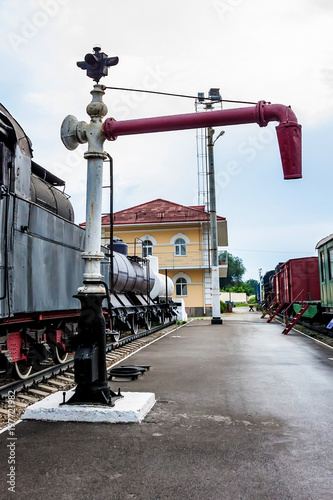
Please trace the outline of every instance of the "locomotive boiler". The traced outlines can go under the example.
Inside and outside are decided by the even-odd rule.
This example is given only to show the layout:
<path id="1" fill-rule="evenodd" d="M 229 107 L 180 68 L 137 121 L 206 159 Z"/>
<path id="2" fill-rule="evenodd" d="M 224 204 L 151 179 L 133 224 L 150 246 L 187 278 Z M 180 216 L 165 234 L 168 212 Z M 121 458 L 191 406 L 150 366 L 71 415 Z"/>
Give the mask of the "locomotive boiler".
<path id="1" fill-rule="evenodd" d="M 84 246 L 85 230 L 74 223 L 74 212 L 68 196 L 60 188 L 64 189 L 65 182 L 33 161 L 31 142 L 21 127 L 4 107 L 0 104 L 0 375 L 5 375 L 13 368 L 18 377 L 27 378 L 33 367 L 40 367 L 52 357 L 58 363 L 65 362 L 68 353 L 75 345 L 78 318 L 80 314 L 79 302 L 73 295 L 81 284 L 84 265 L 81 256 Z M 171 280 L 159 274 L 155 263 L 135 256 L 129 257 L 124 242 L 114 241 L 112 256 L 109 248 L 103 247 L 102 271 L 107 296 L 102 305 L 107 324 L 107 333 L 114 342 L 125 329 L 135 333 L 140 325 L 149 329 L 152 321 L 166 321 L 176 314 L 171 298 L 173 284 Z M 113 281 L 111 284 L 111 258 L 113 262 Z"/>

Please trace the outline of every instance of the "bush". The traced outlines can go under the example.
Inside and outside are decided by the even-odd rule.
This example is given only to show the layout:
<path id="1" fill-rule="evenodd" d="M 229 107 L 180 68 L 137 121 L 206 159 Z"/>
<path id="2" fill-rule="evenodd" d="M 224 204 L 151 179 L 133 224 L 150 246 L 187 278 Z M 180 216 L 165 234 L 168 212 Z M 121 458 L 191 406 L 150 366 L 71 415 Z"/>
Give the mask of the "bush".
<path id="1" fill-rule="evenodd" d="M 222 313 L 226 312 L 227 308 L 227 304 L 222 301 L 220 301 L 220 312 Z"/>

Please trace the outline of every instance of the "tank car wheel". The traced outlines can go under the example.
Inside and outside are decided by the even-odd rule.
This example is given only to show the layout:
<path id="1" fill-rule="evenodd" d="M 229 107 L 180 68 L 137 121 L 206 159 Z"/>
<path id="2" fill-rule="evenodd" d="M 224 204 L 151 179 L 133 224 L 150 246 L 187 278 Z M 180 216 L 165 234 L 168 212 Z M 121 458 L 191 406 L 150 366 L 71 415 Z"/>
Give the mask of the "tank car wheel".
<path id="1" fill-rule="evenodd" d="M 148 312 L 145 316 L 145 326 L 146 330 L 150 330 L 152 326 L 152 321 L 151 316 Z"/>
<path id="2" fill-rule="evenodd" d="M 137 334 L 138 330 L 138 323 L 137 318 L 135 314 L 134 313 L 131 317 L 131 332 L 133 335 Z"/>
<path id="3" fill-rule="evenodd" d="M 18 361 L 14 363 L 13 372 L 14 378 L 18 378 L 23 380 L 28 378 L 31 373 L 32 369 L 32 365 L 28 366 L 25 361 Z"/>
<path id="4" fill-rule="evenodd" d="M 165 311 L 163 311 L 165 310 L 161 311 L 160 318 L 160 322 L 161 324 L 165 324 L 169 322 L 168 316 L 167 315 Z"/>
<path id="5" fill-rule="evenodd" d="M 55 345 L 52 350 L 53 352 L 53 359 L 55 363 L 61 364 L 65 363 L 68 357 L 68 353 L 64 351 L 64 349 L 63 348 L 58 346 L 59 345 Z"/>

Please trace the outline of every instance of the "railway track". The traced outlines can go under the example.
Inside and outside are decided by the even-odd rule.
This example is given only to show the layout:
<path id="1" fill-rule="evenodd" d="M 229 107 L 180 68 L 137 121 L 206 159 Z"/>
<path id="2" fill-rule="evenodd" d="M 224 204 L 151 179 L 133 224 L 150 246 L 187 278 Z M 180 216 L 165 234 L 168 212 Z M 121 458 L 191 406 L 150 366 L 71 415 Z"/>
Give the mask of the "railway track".
<path id="1" fill-rule="evenodd" d="M 309 337 L 315 341 L 322 343 L 329 346 L 329 347 L 333 348 L 333 333 L 329 332 L 324 328 L 323 324 L 316 324 L 314 325 L 306 321 L 301 319 L 297 323 L 292 329 L 299 333 Z M 275 321 L 285 326 L 285 317 L 283 313 L 278 313 L 273 321 Z"/>
<path id="2" fill-rule="evenodd" d="M 300 320 L 297 324 L 292 328 L 297 332 L 308 337 L 317 342 L 319 342 L 329 346 L 329 347 L 333 348 L 333 337 L 325 332 L 323 328 L 315 325 L 312 325 L 305 321 Z M 283 325 L 285 325 L 284 315 L 278 315 L 274 320 Z"/>
<path id="3" fill-rule="evenodd" d="M 32 404 L 57 391 L 66 391 L 75 386 L 74 373 L 74 358 L 62 364 L 54 365 L 37 372 L 33 374 L 26 379 L 13 381 L 0 387 L 0 430 L 8 424 L 8 403 L 7 405 L 8 394 L 15 394 L 15 419 L 18 420 L 27 407 Z M 106 357 L 108 369 L 135 352 L 169 332 L 172 328 L 175 322 L 171 322 L 157 326 L 149 330 L 140 331 L 136 334 L 128 336 L 115 343 L 107 345 L 107 350 Z"/>

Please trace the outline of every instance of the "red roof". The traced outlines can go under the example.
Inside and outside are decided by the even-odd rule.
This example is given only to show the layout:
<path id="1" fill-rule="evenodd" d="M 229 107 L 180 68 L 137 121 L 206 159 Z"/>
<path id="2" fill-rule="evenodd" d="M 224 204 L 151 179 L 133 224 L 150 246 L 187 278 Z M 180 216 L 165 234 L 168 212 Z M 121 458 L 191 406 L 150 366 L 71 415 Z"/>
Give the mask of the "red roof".
<path id="1" fill-rule="evenodd" d="M 188 222 L 205 221 L 209 220 L 209 213 L 204 210 L 204 206 L 186 206 L 161 199 L 157 199 L 114 213 L 114 225 L 135 224 L 160 223 L 175 222 Z M 102 225 L 104 226 L 109 225 L 110 221 L 109 215 L 102 216 Z M 217 216 L 217 221 L 225 221 L 224 217 Z M 86 225 L 83 222 L 81 226 Z"/>

